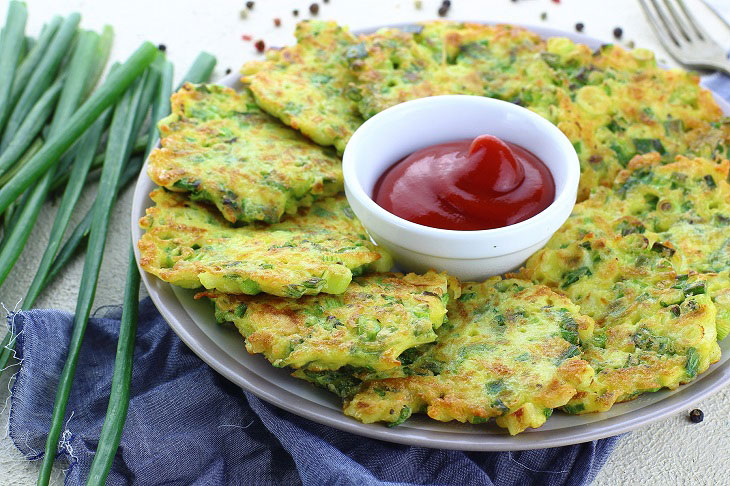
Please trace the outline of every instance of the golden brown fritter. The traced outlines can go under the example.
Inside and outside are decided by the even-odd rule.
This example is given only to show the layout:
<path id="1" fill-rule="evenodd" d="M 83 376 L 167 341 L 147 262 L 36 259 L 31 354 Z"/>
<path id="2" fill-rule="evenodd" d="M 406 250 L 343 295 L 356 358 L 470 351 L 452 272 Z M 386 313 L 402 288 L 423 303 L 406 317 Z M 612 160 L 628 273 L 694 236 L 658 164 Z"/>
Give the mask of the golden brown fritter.
<path id="1" fill-rule="evenodd" d="M 362 273 L 366 268 L 381 271 L 389 270 L 392 265 L 390 256 L 372 243 L 342 195 L 317 201 L 310 208 L 302 209 L 298 215 L 276 224 L 235 227 L 223 219 L 216 210 L 204 204 L 189 200 L 181 194 L 158 189 L 150 194 L 155 204 L 140 221 L 140 226 L 147 231 L 138 242 L 141 266 L 147 271 L 170 283 L 187 288 L 203 287 L 228 293 L 253 295 L 262 292 L 295 298 L 321 292 L 335 294 L 344 292 L 354 274 Z"/>
<path id="2" fill-rule="evenodd" d="M 318 146 L 258 108 L 247 90 L 238 93 L 231 89 L 215 85 L 194 85 L 187 83 L 171 98 L 172 113 L 158 123 L 162 147 L 151 152 L 148 165 L 148 174 L 155 183 L 174 191 L 188 192 L 193 199 L 214 203 L 228 221 L 248 223 L 258 221 L 277 223 L 285 214 L 294 215 L 300 207 L 309 206 L 317 198 L 335 195 L 343 189 L 343 179 L 340 160 L 332 151 Z"/>

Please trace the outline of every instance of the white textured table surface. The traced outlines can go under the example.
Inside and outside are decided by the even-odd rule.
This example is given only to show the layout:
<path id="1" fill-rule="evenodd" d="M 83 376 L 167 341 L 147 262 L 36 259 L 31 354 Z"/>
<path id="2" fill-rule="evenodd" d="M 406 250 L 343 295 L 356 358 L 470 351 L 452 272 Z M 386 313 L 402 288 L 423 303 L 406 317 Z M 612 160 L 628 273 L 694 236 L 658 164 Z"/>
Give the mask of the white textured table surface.
<path id="1" fill-rule="evenodd" d="M 294 24 L 293 9 L 299 9 L 299 19 L 309 18 L 309 1 L 275 0 L 258 0 L 246 20 L 239 17 L 244 0 L 177 1 L 171 0 L 128 0 L 120 3 L 107 0 L 27 0 L 29 11 L 29 32 L 35 35 L 53 14 L 82 13 L 82 27 L 98 30 L 107 22 L 116 29 L 112 60 L 123 60 L 144 40 L 166 44 L 169 58 L 175 63 L 177 80 L 201 49 L 216 55 L 219 61 L 213 78 L 221 77 L 227 68 L 235 69 L 246 60 L 258 57 L 253 42 L 242 41 L 243 34 L 264 39 L 267 45 L 291 44 Z M 594 483 L 600 485 L 643 483 L 709 485 L 730 484 L 730 477 L 725 460 L 730 449 L 730 392 L 729 388 L 698 405 L 705 413 L 705 421 L 700 425 L 691 424 L 684 413 L 635 431 L 620 440 L 616 450 Z M 453 0 L 449 18 L 464 20 L 502 21 L 572 30 L 576 22 L 584 22 L 586 34 L 611 41 L 613 27 L 623 27 L 625 41 L 633 40 L 637 45 L 654 49 L 661 60 L 672 61 L 658 45 L 635 0 L 563 0 L 558 4 L 548 0 Z M 416 10 L 413 0 L 331 0 L 326 5 L 320 0 L 319 18 L 332 19 L 356 29 L 377 25 L 435 18 L 440 0 L 422 0 L 422 10 Z M 95 304 L 97 306 L 121 303 L 126 268 L 129 212 L 132 192 L 130 186 L 118 201 L 113 217 Z M 56 207 L 50 203 L 41 216 L 18 265 L 0 290 L 0 301 L 10 308 L 24 295 L 34 273 L 38 257 L 43 251 Z M 8 376 L 0 381 L 0 486 L 33 484 L 37 475 L 37 465 L 24 461 L 4 432 L 7 416 Z M 74 310 L 83 261 L 78 256 L 62 276 L 39 298 L 38 306 Z M 687 0 L 718 41 L 730 49 L 730 32 L 693 0 Z M 87 187 L 83 204 L 88 206 L 93 199 L 96 187 Z M 58 467 L 53 477 L 54 484 L 62 484 L 62 470 Z M 4 21 L 6 2 L 0 2 L 0 21 Z M 729 11 L 729 0 L 714 0 Z M 274 17 L 282 19 L 281 28 L 274 27 Z M 547 21 L 540 21 L 541 12 L 547 12 Z M 84 213 L 78 210 L 74 224 Z"/>

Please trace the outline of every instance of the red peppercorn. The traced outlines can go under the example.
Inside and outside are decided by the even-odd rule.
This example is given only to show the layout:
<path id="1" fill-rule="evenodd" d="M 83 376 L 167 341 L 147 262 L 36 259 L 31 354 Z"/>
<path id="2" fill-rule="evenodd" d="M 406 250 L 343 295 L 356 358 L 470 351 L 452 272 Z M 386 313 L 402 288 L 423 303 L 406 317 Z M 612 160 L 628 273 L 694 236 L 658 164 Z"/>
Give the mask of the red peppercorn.
<path id="1" fill-rule="evenodd" d="M 319 11 L 319 6 L 317 3 L 313 3 L 309 6 L 309 10 L 312 15 L 317 15 Z"/>
<path id="2" fill-rule="evenodd" d="M 255 43 L 255 47 L 258 52 L 264 52 L 265 48 L 265 44 L 263 40 L 257 40 Z"/>
<path id="3" fill-rule="evenodd" d="M 553 3 L 558 4 L 560 3 L 560 0 L 552 0 Z"/>
<path id="4" fill-rule="evenodd" d="M 273 21 L 275 26 L 277 27 L 281 26 L 281 19 L 279 18 L 274 18 L 274 20 Z"/>
<path id="5" fill-rule="evenodd" d="M 252 36 L 244 34 L 244 35 L 241 36 L 242 40 L 246 41 L 250 41 L 252 40 Z"/>

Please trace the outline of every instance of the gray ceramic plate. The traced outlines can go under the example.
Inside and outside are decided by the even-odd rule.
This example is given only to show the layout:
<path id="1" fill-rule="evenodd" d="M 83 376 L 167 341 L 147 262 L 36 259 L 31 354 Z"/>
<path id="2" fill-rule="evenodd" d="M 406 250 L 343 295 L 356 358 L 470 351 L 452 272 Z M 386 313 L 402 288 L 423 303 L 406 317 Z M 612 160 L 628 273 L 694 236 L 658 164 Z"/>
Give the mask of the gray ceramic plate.
<path id="1" fill-rule="evenodd" d="M 436 422 L 425 417 L 414 416 L 399 427 L 388 428 L 380 424 L 363 424 L 342 414 L 339 399 L 331 394 L 290 376 L 286 370 L 273 367 L 259 355 L 249 355 L 245 350 L 243 340 L 233 329 L 220 326 L 215 322 L 212 303 L 192 299 L 195 292 L 174 287 L 142 271 L 142 278 L 152 299 L 162 315 L 183 341 L 203 360 L 226 378 L 263 399 L 299 416 L 359 435 L 405 444 L 452 449 L 488 451 L 520 450 L 560 446 L 594 440 L 626 432 L 689 408 L 695 403 L 716 392 L 730 381 L 730 338 L 722 343 L 723 358 L 695 381 L 672 391 L 667 390 L 646 394 L 632 401 L 616 405 L 609 412 L 577 416 L 572 416 L 556 412 L 543 427 L 512 437 L 495 426 Z M 142 235 L 138 222 L 152 202 L 147 196 L 156 186 L 146 175 L 146 164 L 138 180 L 134 196 L 131 218 L 133 240 L 137 241 Z M 528 27 L 543 36 L 565 36 L 594 48 L 600 45 L 601 41 L 581 35 L 537 27 Z M 218 81 L 223 85 L 240 89 L 237 73 Z M 730 114 L 730 104 L 716 97 L 724 112 Z M 135 244 L 135 253 L 139 261 L 138 251 Z"/>

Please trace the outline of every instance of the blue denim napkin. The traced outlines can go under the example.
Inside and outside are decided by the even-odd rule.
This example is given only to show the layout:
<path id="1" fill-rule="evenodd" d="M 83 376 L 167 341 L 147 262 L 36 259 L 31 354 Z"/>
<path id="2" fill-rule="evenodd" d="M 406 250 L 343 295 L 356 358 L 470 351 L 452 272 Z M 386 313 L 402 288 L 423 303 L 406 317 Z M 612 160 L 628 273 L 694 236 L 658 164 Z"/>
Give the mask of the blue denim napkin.
<path id="1" fill-rule="evenodd" d="M 578 485 L 590 483 L 611 453 L 616 437 L 569 447 L 520 452 L 473 453 L 404 446 L 356 436 L 297 417 L 257 399 L 224 379 L 193 354 L 170 329 L 148 298 L 141 302 L 129 413 L 108 485 L 261 485 L 278 484 L 329 485 L 415 484 L 502 485 Z M 36 310 L 11 315 L 9 322 L 19 334 L 17 351 L 21 364 L 12 391 L 9 433 L 17 448 L 31 461 L 42 457 L 59 375 L 62 368 L 71 332 L 72 314 L 50 310 Z M 108 403 L 121 310 L 115 307 L 103 309 L 89 322 L 68 407 L 65 430 L 58 452 L 69 462 L 66 484 L 83 484 L 89 470 Z"/>

